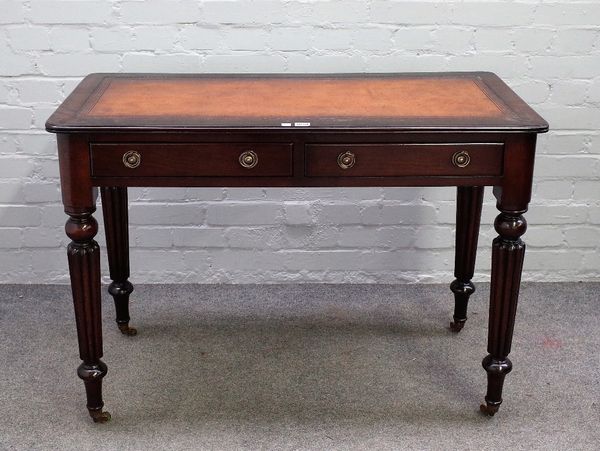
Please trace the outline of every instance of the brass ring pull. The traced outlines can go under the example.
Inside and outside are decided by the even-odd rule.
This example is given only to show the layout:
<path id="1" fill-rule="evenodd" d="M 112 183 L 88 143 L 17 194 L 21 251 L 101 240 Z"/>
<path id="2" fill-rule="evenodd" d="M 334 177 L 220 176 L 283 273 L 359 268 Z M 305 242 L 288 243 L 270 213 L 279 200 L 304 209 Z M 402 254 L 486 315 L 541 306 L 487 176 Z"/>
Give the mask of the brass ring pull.
<path id="1" fill-rule="evenodd" d="M 141 155 L 136 151 L 127 151 L 123 156 L 122 160 L 124 165 L 128 168 L 132 168 L 130 169 L 136 168 L 140 165 L 141 161 Z"/>
<path id="2" fill-rule="evenodd" d="M 240 163 L 242 167 L 249 169 L 254 168 L 258 163 L 258 157 L 257 155 L 254 151 L 250 150 L 248 151 L 242 152 L 239 157 L 239 163 Z"/>
<path id="3" fill-rule="evenodd" d="M 456 167 L 463 168 L 469 165 L 471 160 L 469 153 L 466 151 L 460 151 L 455 153 L 452 157 L 452 162 Z"/>
<path id="4" fill-rule="evenodd" d="M 348 151 L 341 153 L 338 155 L 337 162 L 340 168 L 345 170 L 351 168 L 355 165 L 356 161 L 355 153 L 354 155 L 351 151 Z"/>

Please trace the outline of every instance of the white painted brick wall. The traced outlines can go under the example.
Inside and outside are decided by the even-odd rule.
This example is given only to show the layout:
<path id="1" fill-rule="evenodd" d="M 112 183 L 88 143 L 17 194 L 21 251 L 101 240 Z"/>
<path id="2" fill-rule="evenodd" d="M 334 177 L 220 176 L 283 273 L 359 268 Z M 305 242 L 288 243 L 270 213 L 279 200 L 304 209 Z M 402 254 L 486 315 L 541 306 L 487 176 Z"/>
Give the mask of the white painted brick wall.
<path id="1" fill-rule="evenodd" d="M 85 74 L 98 71 L 209 72 L 342 72 L 492 70 L 502 77 L 550 122 L 552 131 L 540 137 L 533 202 L 528 217 L 530 228 L 524 239 L 529 243 L 524 276 L 528 280 L 600 280 L 600 1 L 407 1 L 385 0 L 343 1 L 300 0 L 176 1 L 37 1 L 0 0 L 0 282 L 67 282 L 64 225 L 65 218 L 60 202 L 55 137 L 43 131 L 44 120 Z M 278 189 L 156 189 L 130 189 L 133 282 L 269 282 L 300 281 L 325 282 L 448 282 L 453 278 L 454 188 Z M 490 189 L 486 191 L 476 279 L 489 279 L 494 202 Z M 102 229 L 97 240 L 103 245 Z"/>

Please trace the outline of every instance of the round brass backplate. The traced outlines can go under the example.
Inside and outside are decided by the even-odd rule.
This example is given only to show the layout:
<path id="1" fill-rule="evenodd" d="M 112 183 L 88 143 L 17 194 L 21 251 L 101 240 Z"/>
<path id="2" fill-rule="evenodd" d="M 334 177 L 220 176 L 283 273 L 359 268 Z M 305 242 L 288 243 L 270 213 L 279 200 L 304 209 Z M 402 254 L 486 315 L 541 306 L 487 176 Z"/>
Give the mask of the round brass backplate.
<path id="1" fill-rule="evenodd" d="M 123 156 L 122 160 L 124 165 L 129 168 L 137 168 L 141 163 L 141 155 L 136 151 L 127 151 Z"/>
<path id="2" fill-rule="evenodd" d="M 356 163 L 356 159 L 355 155 L 351 152 L 348 151 L 341 153 L 338 155 L 337 162 L 340 168 L 345 170 L 346 169 L 352 168 L 355 164 Z"/>
<path id="3" fill-rule="evenodd" d="M 469 153 L 466 151 L 459 151 L 454 154 L 452 158 L 452 162 L 456 167 L 463 168 L 469 165 L 471 160 Z"/>
<path id="4" fill-rule="evenodd" d="M 239 163 L 245 168 L 246 168 L 250 169 L 255 167 L 258 163 L 258 157 L 257 155 L 254 151 L 250 150 L 248 151 L 242 152 L 239 157 Z"/>

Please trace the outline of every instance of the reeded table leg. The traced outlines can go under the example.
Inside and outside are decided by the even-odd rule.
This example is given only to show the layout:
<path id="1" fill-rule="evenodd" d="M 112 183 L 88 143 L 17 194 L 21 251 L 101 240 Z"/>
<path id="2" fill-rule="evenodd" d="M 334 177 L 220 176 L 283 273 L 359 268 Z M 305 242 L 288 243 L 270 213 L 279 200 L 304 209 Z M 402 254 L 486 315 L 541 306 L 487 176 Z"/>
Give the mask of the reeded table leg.
<path id="1" fill-rule="evenodd" d="M 84 381 L 87 398 L 87 407 L 94 422 L 107 422 L 110 418 L 110 413 L 101 411 L 104 405 L 102 398 L 102 378 L 107 374 L 107 366 L 99 359 L 103 356 L 102 345 L 100 271 L 99 247 L 94 238 L 98 229 L 97 222 L 92 216 L 94 209 L 81 213 L 69 213 L 70 217 L 65 225 L 66 233 L 72 240 L 68 247 L 68 258 L 80 354 L 80 358 L 83 362 L 78 368 L 78 376 Z"/>
<path id="2" fill-rule="evenodd" d="M 488 375 L 488 384 L 487 393 L 485 398 L 486 404 L 481 405 L 481 411 L 488 415 L 493 415 L 497 412 L 502 401 L 502 390 L 505 377 L 512 369 L 512 363 L 507 357 L 510 352 L 514 326 L 525 248 L 525 243 L 519 238 L 525 233 L 527 225 L 523 215 L 507 212 L 503 212 L 496 218 L 494 226 L 499 235 L 493 242 L 492 257 L 491 289 L 489 323 L 488 348 L 489 355 L 484 358 L 482 364 Z"/>
<path id="3" fill-rule="evenodd" d="M 107 247 L 107 251 L 111 278 L 113 282 L 109 286 L 108 291 L 113 297 L 116 310 L 116 320 L 118 327 L 123 334 L 130 336 L 137 335 L 137 330 L 129 325 L 130 318 L 129 313 L 129 297 L 134 288 L 128 280 L 130 275 L 129 252 L 128 223 L 128 203 L 126 187 L 102 187 L 101 192 Z"/>
<path id="4" fill-rule="evenodd" d="M 450 323 L 450 329 L 455 332 L 462 330 L 467 319 L 467 308 L 470 295 L 476 290 L 471 280 L 474 273 L 484 189 L 482 186 L 468 187 L 457 187 L 456 241 L 455 250 L 455 269 L 454 274 L 456 278 L 450 286 L 455 298 L 454 321 Z"/>

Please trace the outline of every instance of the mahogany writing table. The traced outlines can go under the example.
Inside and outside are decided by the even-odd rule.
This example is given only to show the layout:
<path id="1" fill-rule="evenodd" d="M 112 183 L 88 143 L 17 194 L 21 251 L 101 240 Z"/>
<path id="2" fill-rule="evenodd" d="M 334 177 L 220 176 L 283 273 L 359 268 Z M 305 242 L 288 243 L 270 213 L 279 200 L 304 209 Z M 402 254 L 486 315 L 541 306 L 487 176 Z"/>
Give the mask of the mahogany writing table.
<path id="1" fill-rule="evenodd" d="M 111 282 L 108 291 L 115 298 L 117 327 L 126 335 L 135 335 L 135 329 L 129 326 L 128 298 L 133 289 L 129 279 L 127 186 L 157 187 L 275 187 L 457 186 L 457 206 L 455 278 L 450 287 L 455 297 L 454 319 L 450 327 L 457 333 L 465 325 L 468 299 L 474 291 L 473 277 L 484 185 L 492 186 L 500 213 L 493 224 L 499 236 L 493 241 L 488 346 L 483 365 L 488 375 L 488 390 L 481 411 L 492 416 L 500 407 L 503 383 L 512 366 L 509 359 L 525 246 L 521 238 L 526 229 L 525 213 L 530 202 L 536 135 L 549 129 L 547 124 L 493 73 L 474 73 L 339 75 L 211 75 L 96 74 L 88 75 L 49 119 L 45 129 L 57 134 L 63 204 L 67 213 L 68 257 L 81 361 L 77 374 L 85 383 L 88 411 L 95 422 L 106 422 L 111 416 L 103 410 L 101 386 L 108 367 L 102 362 L 101 297 L 99 247 L 94 238 L 98 228 L 93 215 L 99 186 L 104 214 Z"/>

